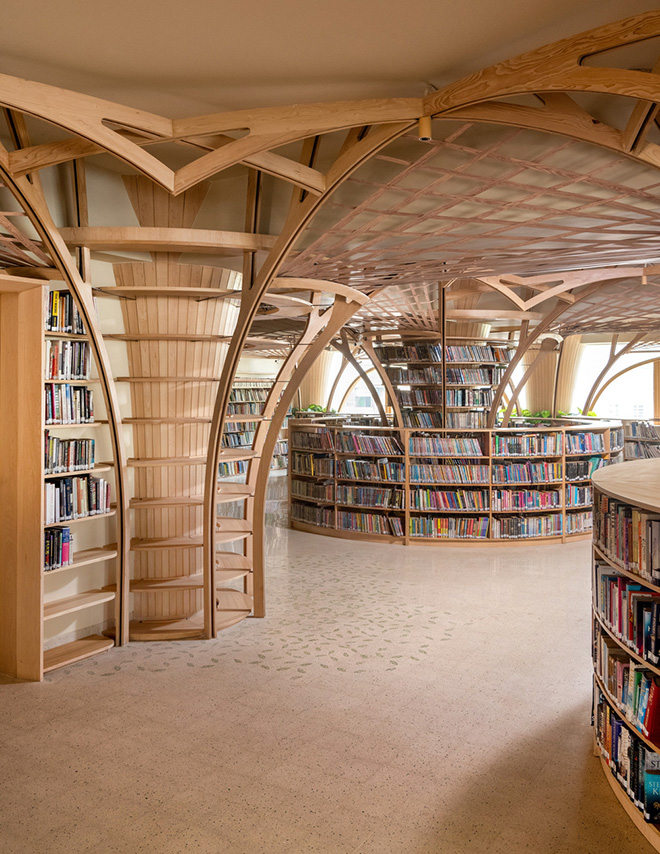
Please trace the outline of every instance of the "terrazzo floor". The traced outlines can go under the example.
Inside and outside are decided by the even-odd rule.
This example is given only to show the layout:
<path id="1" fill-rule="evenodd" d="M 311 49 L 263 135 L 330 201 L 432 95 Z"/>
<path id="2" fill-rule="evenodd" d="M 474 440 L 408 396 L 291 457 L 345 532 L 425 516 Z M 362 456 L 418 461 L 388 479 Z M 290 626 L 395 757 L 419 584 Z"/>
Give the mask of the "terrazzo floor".
<path id="1" fill-rule="evenodd" d="M 134 644 L 51 674 L 41 685 L 0 683 L 0 850 L 4 854 L 117 853 L 302 854 L 646 854 L 653 850 L 635 830 L 616 801 L 591 750 L 589 630 L 589 543 L 491 550 L 411 547 L 346 542 L 287 530 L 280 501 L 286 479 L 274 477 L 268 511 L 267 618 L 242 622 L 211 642 Z"/>

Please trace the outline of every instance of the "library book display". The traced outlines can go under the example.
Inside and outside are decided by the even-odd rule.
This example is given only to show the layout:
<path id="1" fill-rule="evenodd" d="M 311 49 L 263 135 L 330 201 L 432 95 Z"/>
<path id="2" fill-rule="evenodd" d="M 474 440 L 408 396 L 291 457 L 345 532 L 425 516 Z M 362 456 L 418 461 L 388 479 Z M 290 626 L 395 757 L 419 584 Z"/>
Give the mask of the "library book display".
<path id="1" fill-rule="evenodd" d="M 291 420 L 289 427 L 290 457 L 290 524 L 293 529 L 340 537 L 408 544 L 486 544 L 559 541 L 591 535 L 593 496 L 591 477 L 594 471 L 622 458 L 623 434 L 620 422 L 591 421 L 573 424 L 559 419 L 539 426 L 519 426 L 489 429 L 394 428 L 351 424 L 349 415 L 343 424 L 341 419 Z"/>
<path id="2" fill-rule="evenodd" d="M 660 460 L 641 460 L 597 471 L 593 476 L 594 492 L 592 616 L 593 632 L 595 750 L 614 793 L 632 820 L 656 850 L 660 851 L 660 687 Z"/>

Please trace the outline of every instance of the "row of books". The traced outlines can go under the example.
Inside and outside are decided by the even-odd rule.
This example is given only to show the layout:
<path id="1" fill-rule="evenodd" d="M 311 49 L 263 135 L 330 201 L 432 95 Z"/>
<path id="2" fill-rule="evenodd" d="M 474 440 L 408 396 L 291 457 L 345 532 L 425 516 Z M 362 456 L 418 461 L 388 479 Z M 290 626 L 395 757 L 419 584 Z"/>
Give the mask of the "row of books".
<path id="1" fill-rule="evenodd" d="M 589 433 L 591 432 L 580 433 L 566 432 L 566 453 L 587 453 L 596 451 L 601 452 L 605 452 L 605 438 L 603 434 L 599 433 Z"/>
<path id="2" fill-rule="evenodd" d="M 412 516 L 410 520 L 410 537 L 465 539 L 484 539 L 488 537 L 489 523 L 489 518 L 481 516 L 460 517 L 442 516 L 425 517 L 421 516 Z"/>
<path id="3" fill-rule="evenodd" d="M 410 463 L 410 483 L 445 483 L 468 484 L 488 484 L 490 475 L 489 466 L 473 465 L 465 465 L 457 462 L 453 464 L 440 465 L 416 463 Z"/>
<path id="4" fill-rule="evenodd" d="M 240 433 L 246 431 L 255 431 L 258 425 L 258 421 L 240 422 L 235 422 L 227 421 L 224 426 L 224 433 Z"/>
<path id="5" fill-rule="evenodd" d="M 45 309 L 45 331 L 50 332 L 85 335 L 85 330 L 81 317 L 74 303 L 72 296 L 68 291 L 55 290 L 48 293 Z"/>
<path id="6" fill-rule="evenodd" d="M 507 347 L 490 345 L 455 345 L 446 347 L 446 362 L 496 362 L 508 364 L 511 361 L 513 350 Z"/>
<path id="7" fill-rule="evenodd" d="M 332 477 L 334 474 L 334 459 L 323 455 L 299 453 L 294 451 L 291 456 L 291 471 L 293 473 L 311 476 L 328 476 Z"/>
<path id="8" fill-rule="evenodd" d="M 660 736 L 660 678 L 645 665 L 632 659 L 625 650 L 604 632 L 597 628 L 594 643 L 594 667 L 606 688 L 610 699 L 632 727 L 652 741 Z"/>
<path id="9" fill-rule="evenodd" d="M 44 474 L 52 474 L 92 469 L 95 463 L 95 439 L 61 439 L 53 435 L 46 429 L 44 443 Z"/>
<path id="10" fill-rule="evenodd" d="M 521 463 L 510 463 L 492 466 L 492 483 L 541 483 L 562 481 L 562 463 L 538 462 L 527 462 Z"/>
<path id="11" fill-rule="evenodd" d="M 487 421 L 487 413 L 484 411 L 466 411 L 464 412 L 449 412 L 446 416 L 446 426 L 449 428 L 463 428 L 472 429 L 485 428 Z"/>
<path id="12" fill-rule="evenodd" d="M 73 535 L 69 526 L 54 528 L 47 528 L 44 533 L 44 571 L 50 571 L 72 565 L 74 557 L 73 540 Z"/>
<path id="13" fill-rule="evenodd" d="M 561 492 L 557 490 L 492 490 L 491 505 L 493 511 L 540 510 L 561 507 Z"/>
<path id="14" fill-rule="evenodd" d="M 595 722 L 597 744 L 613 775 L 646 821 L 657 823 L 660 819 L 660 756 L 647 745 L 626 726 L 621 716 L 614 711 L 599 690 L 597 698 Z"/>
<path id="15" fill-rule="evenodd" d="M 601 551 L 616 564 L 628 571 L 636 573 L 652 583 L 660 583 L 660 515 L 641 510 L 597 492 L 594 501 L 594 542 Z"/>
<path id="16" fill-rule="evenodd" d="M 270 390 L 269 387 L 258 388 L 252 387 L 238 387 L 234 386 L 230 392 L 229 403 L 250 402 L 266 402 Z"/>
<path id="17" fill-rule="evenodd" d="M 479 439 L 470 437 L 412 436 L 409 440 L 409 453 L 417 456 L 434 455 L 447 455 L 463 457 L 479 457 L 483 455 L 483 451 Z"/>
<path id="18" fill-rule="evenodd" d="M 404 504 L 404 491 L 400 489 L 380 488 L 376 487 L 354 486 L 338 484 L 336 492 L 336 503 L 341 504 L 351 504 L 385 508 L 390 509 L 402 509 Z"/>
<path id="19" fill-rule="evenodd" d="M 291 518 L 294 520 L 317 526 L 335 528 L 335 508 L 319 507 L 294 501 L 291 506 Z"/>
<path id="20" fill-rule="evenodd" d="M 487 490 L 434 490 L 417 488 L 410 490 L 410 508 L 416 510 L 448 510 L 471 511 L 489 511 L 489 494 Z"/>
<path id="21" fill-rule="evenodd" d="M 403 522 L 398 516 L 387 516 L 380 514 L 366 513 L 338 510 L 336 516 L 336 528 L 342 530 L 381 535 L 403 536 Z"/>
<path id="22" fill-rule="evenodd" d="M 635 438 L 656 440 L 660 442 L 660 426 L 644 421 L 632 421 L 626 424 L 626 439 L 631 438 Z"/>
<path id="23" fill-rule="evenodd" d="M 334 502 L 335 497 L 333 481 L 322 483 L 307 480 L 291 479 L 291 492 L 292 496 L 317 500 L 322 501 L 326 500 Z"/>
<path id="24" fill-rule="evenodd" d="M 492 454 L 499 456 L 545 456 L 562 455 L 562 438 L 561 433 L 534 433 L 525 435 L 509 435 L 493 434 L 492 439 Z"/>
<path id="25" fill-rule="evenodd" d="M 77 519 L 93 515 L 101 515 L 110 511 L 110 484 L 102 478 L 96 478 L 86 475 L 84 476 L 67 477 L 45 482 L 44 487 L 44 516 L 46 525 Z"/>
<path id="26" fill-rule="evenodd" d="M 594 472 L 607 464 L 607 461 L 601 457 L 593 457 L 587 460 L 566 460 L 566 481 L 581 481 L 590 479 Z"/>
<path id="27" fill-rule="evenodd" d="M 219 462 L 218 477 L 229 477 L 247 473 L 249 462 L 248 460 L 235 460 L 235 461 Z"/>
<path id="28" fill-rule="evenodd" d="M 446 406 L 473 406 L 490 407 L 493 401 L 493 393 L 492 389 L 458 388 L 460 389 L 447 389 L 445 395 Z"/>
<path id="29" fill-rule="evenodd" d="M 433 406 L 442 407 L 442 393 L 441 389 L 431 388 L 414 388 L 409 390 L 403 389 L 398 389 L 397 393 L 400 404 L 405 407 L 424 406 Z"/>
<path id="30" fill-rule="evenodd" d="M 44 390 L 45 420 L 46 425 L 63 424 L 77 424 L 94 423 L 93 391 L 85 386 L 77 386 L 66 383 L 61 384 L 45 383 Z"/>
<path id="31" fill-rule="evenodd" d="M 91 364 L 91 352 L 89 342 L 85 341 L 65 340 L 57 340 L 45 339 L 45 363 L 46 379 L 57 380 L 84 380 L 90 378 Z"/>
<path id="32" fill-rule="evenodd" d="M 585 505 L 591 505 L 593 502 L 593 487 L 589 485 L 580 487 L 574 486 L 566 486 L 565 491 L 565 499 L 567 507 Z"/>
<path id="33" fill-rule="evenodd" d="M 493 517 L 492 524 L 492 537 L 498 539 L 514 539 L 558 536 L 562 535 L 562 515 L 558 513 L 536 516 L 517 516 Z"/>
<path id="34" fill-rule="evenodd" d="M 263 403 L 259 402 L 229 402 L 227 412 L 230 415 L 261 415 L 263 408 Z"/>
<path id="35" fill-rule="evenodd" d="M 446 383 L 450 385 L 453 384 L 473 384 L 498 385 L 504 374 L 506 368 L 496 367 L 464 368 L 446 367 Z"/>
<path id="36" fill-rule="evenodd" d="M 255 431 L 244 431 L 242 432 L 223 432 L 221 443 L 222 447 L 236 448 L 247 447 L 251 447 L 255 436 Z"/>
<path id="37" fill-rule="evenodd" d="M 405 478 L 405 469 L 403 464 L 384 460 L 372 461 L 349 459 L 342 459 L 337 461 L 337 477 L 352 480 L 367 480 L 397 482 L 403 482 Z"/>
<path id="38" fill-rule="evenodd" d="M 660 457 L 660 445 L 653 444 L 648 442 L 625 441 L 625 457 L 627 460 L 638 459 L 651 459 Z"/>
<path id="39" fill-rule="evenodd" d="M 443 426 L 441 413 L 437 412 L 424 412 L 409 410 L 403 410 L 402 413 L 403 426 L 413 428 L 440 428 Z"/>
<path id="40" fill-rule="evenodd" d="M 337 434 L 338 444 L 338 451 L 350 453 L 381 454 L 404 455 L 404 450 L 399 440 L 391 436 L 365 435 L 358 433 L 346 433 L 342 432 Z"/>
<path id="41" fill-rule="evenodd" d="M 565 526 L 564 533 L 568 535 L 572 534 L 585 533 L 592 531 L 593 525 L 593 516 L 590 510 L 576 512 L 567 512 L 565 518 Z M 570 507 L 566 509 L 570 511 Z"/>
<path id="42" fill-rule="evenodd" d="M 638 655 L 654 664 L 658 664 L 660 652 L 660 594 L 650 590 L 641 584 L 618 573 L 608 564 L 598 560 L 594 567 L 594 607 L 611 632 Z"/>
<path id="43" fill-rule="evenodd" d="M 421 361 L 442 363 L 442 347 L 438 344 L 429 344 L 419 343 L 414 345 L 377 345 L 377 351 L 381 362 L 416 362 Z"/>
<path id="44" fill-rule="evenodd" d="M 401 384 L 405 385 L 410 384 L 442 384 L 442 373 L 441 369 L 434 367 L 418 368 L 388 367 L 386 370 L 388 376 L 393 384 Z"/>
<path id="45" fill-rule="evenodd" d="M 291 437 L 292 447 L 294 448 L 316 450 L 334 450 L 333 434 L 328 429 L 321 429 L 316 432 L 299 431 L 299 430 L 292 431 Z"/>

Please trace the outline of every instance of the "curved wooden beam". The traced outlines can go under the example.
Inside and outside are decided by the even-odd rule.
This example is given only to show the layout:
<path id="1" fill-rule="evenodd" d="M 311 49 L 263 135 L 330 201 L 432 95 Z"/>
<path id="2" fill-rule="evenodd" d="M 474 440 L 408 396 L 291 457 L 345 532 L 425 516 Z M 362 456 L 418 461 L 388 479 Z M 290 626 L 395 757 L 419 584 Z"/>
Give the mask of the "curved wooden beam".
<path id="1" fill-rule="evenodd" d="M 280 398 L 274 401 L 274 408 L 261 450 L 258 469 L 254 482 L 255 488 L 253 510 L 254 529 L 253 534 L 254 616 L 265 616 L 264 547 L 264 517 L 268 480 L 273 452 L 284 420 L 302 382 L 321 352 L 323 352 L 341 328 L 359 308 L 357 301 L 348 301 L 340 294 L 332 307 L 322 316 L 326 326 L 316 333 L 316 338 L 310 328 L 300 343 L 305 352 L 301 359 L 299 353 L 295 360 L 287 360 L 287 384 Z"/>
<path id="2" fill-rule="evenodd" d="M 660 357 L 655 357 L 655 358 L 644 360 L 621 370 L 608 379 L 598 391 L 595 395 L 592 402 L 592 408 L 596 405 L 597 401 L 604 392 L 608 386 L 623 375 L 642 366 L 650 364 L 660 363 Z"/>
<path id="3" fill-rule="evenodd" d="M 593 398 L 599 385 L 607 374 L 612 366 L 624 355 L 632 350 L 639 341 L 645 337 L 645 333 L 637 335 L 626 345 L 617 352 L 616 347 L 618 340 L 618 335 L 613 335 L 611 347 L 610 355 L 604 367 L 598 375 L 591 388 L 588 394 L 583 407 L 583 413 L 588 413 L 593 407 Z"/>
<path id="4" fill-rule="evenodd" d="M 339 409 L 340 413 L 342 411 L 347 398 L 351 391 L 356 387 L 359 382 L 363 381 L 363 377 L 359 375 L 354 378 L 345 391 L 340 402 Z M 375 372 L 377 368 L 373 367 L 365 369 L 365 375 Z"/>
<path id="5" fill-rule="evenodd" d="M 330 411 L 332 406 L 332 402 L 341 378 L 345 370 L 349 363 L 343 356 L 342 358 L 342 363 L 334 379 L 325 404 L 326 411 Z"/>
<path id="6" fill-rule="evenodd" d="M 204 524 L 204 556 L 205 632 L 210 633 L 215 612 L 213 583 L 214 577 L 215 522 L 214 501 L 221 442 L 229 397 L 244 343 L 263 296 L 280 269 L 284 261 L 309 222 L 331 194 L 355 171 L 378 151 L 404 133 L 410 126 L 409 122 L 373 128 L 365 136 L 353 135 L 341 151 L 328 173 L 328 188 L 323 196 L 318 198 L 308 194 L 303 198 L 293 199 L 290 214 L 281 233 L 251 287 L 243 289 L 237 324 L 225 361 L 222 379 L 219 384 L 209 438 L 209 450 L 206 469 Z"/>
<path id="7" fill-rule="evenodd" d="M 362 341 L 362 350 L 368 355 L 380 379 L 384 386 L 390 402 L 394 415 L 394 424 L 398 427 L 404 427 L 403 419 L 401 410 L 395 390 L 391 381 L 372 345 L 371 341 Z"/>
<path id="8" fill-rule="evenodd" d="M 340 340 L 334 340 L 331 345 L 337 349 L 358 373 L 359 377 L 364 381 L 373 398 L 379 413 L 383 426 L 388 426 L 388 420 L 386 411 L 374 385 L 366 370 L 360 364 L 357 360 L 349 345 L 344 331 Z M 339 407 L 342 407 L 346 395 L 345 394 Z"/>
<path id="9" fill-rule="evenodd" d="M 153 252 L 174 252 L 217 253 L 222 250 L 251 251 L 271 250 L 277 239 L 271 235 L 187 228 L 129 227 L 111 227 L 68 227 L 60 229 L 60 233 L 67 245 L 78 247 L 84 246 L 97 251 L 109 250 L 114 251 L 129 250 Z"/>
<path id="10" fill-rule="evenodd" d="M 129 592 L 128 575 L 130 544 L 127 480 L 127 464 L 123 441 L 120 409 L 107 351 L 99 326 L 93 301 L 91 286 L 83 281 L 62 238 L 58 232 L 42 195 L 26 177 L 14 179 L 7 168 L 8 159 L 6 150 L 0 143 L 0 176 L 8 189 L 24 210 L 43 243 L 74 299 L 88 335 L 106 406 L 110 437 L 115 465 L 115 488 L 117 511 L 117 554 L 116 645 L 121 645 L 128 639 L 128 596 Z"/>
<path id="11" fill-rule="evenodd" d="M 557 342 L 551 338 L 547 338 L 542 341 L 541 346 L 533 362 L 529 365 L 520 381 L 514 390 L 511 396 L 502 420 L 502 426 L 507 428 L 511 416 L 514 405 L 517 403 L 520 393 L 536 370 L 549 354 L 557 351 Z"/>

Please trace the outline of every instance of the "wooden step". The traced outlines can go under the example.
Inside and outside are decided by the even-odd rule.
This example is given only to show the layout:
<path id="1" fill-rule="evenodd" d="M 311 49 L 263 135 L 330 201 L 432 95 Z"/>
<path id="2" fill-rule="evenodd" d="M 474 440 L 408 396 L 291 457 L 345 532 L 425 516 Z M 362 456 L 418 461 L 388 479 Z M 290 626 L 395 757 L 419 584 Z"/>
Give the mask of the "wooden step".
<path id="1" fill-rule="evenodd" d="M 215 555 L 215 561 L 216 571 L 221 570 L 243 570 L 247 572 L 251 571 L 252 567 L 252 561 L 244 555 L 239 553 L 223 551 L 217 551 Z"/>
<path id="2" fill-rule="evenodd" d="M 235 483 L 232 482 L 220 481 L 217 487 L 217 491 L 218 495 L 229 493 L 236 494 L 243 494 L 247 497 L 254 494 L 254 487 L 248 484 L 239 482 Z"/>
<path id="3" fill-rule="evenodd" d="M 100 590 L 92 590 L 69 597 L 48 602 L 44 604 L 43 613 L 43 619 L 48 620 L 84 609 L 113 600 L 116 597 L 114 591 L 105 591 Z"/>
<path id="4" fill-rule="evenodd" d="M 152 376 L 150 377 L 116 377 L 114 382 L 139 383 L 174 383 L 178 382 L 183 383 L 213 383 L 220 382 L 220 378 L 203 376 L 192 377 L 180 376 Z"/>
<path id="5" fill-rule="evenodd" d="M 60 646 L 45 650 L 43 654 L 43 669 L 44 673 L 51 671 L 108 650 L 114 646 L 113 640 L 99 635 L 92 635 Z"/>
<path id="6" fill-rule="evenodd" d="M 230 588 L 221 588 L 216 591 L 216 630 L 219 631 L 237 623 L 248 617 L 252 610 L 253 606 L 253 601 L 251 596 L 240 591 Z"/>
<path id="7" fill-rule="evenodd" d="M 194 496 L 184 496 L 153 498 L 132 498 L 129 503 L 129 509 L 135 510 L 166 507 L 189 506 L 203 506 L 205 500 L 201 494 Z"/>
<path id="8" fill-rule="evenodd" d="M 131 425 L 169 423 L 178 424 L 208 424 L 212 423 L 212 418 L 194 417 L 180 417 L 158 416 L 150 417 L 131 417 L 122 419 L 122 423 Z"/>
<path id="9" fill-rule="evenodd" d="M 254 493 L 238 492 L 230 492 L 216 493 L 216 503 L 221 504 L 232 503 L 237 501 L 246 500 L 253 497 Z"/>
<path id="10" fill-rule="evenodd" d="M 198 465 L 205 465 L 207 461 L 207 456 L 199 456 L 195 457 L 182 457 L 160 458 L 128 458 L 127 463 L 128 467 L 141 468 L 161 466 Z"/>
<path id="11" fill-rule="evenodd" d="M 74 554 L 74 559 L 72 564 L 58 568 L 53 570 L 43 571 L 45 576 L 50 576 L 65 571 L 78 568 L 85 565 L 101 562 L 115 558 L 118 553 L 116 547 L 116 543 L 112 546 L 107 546 L 82 550 Z"/>
<path id="12" fill-rule="evenodd" d="M 98 294 L 127 299 L 133 299 L 141 297 L 167 298 L 171 297 L 184 298 L 197 298 L 197 302 L 212 299 L 241 299 L 241 290 L 198 287 L 126 287 L 114 286 L 112 287 L 94 287 L 93 291 Z"/>
<path id="13" fill-rule="evenodd" d="M 134 579 L 130 581 L 130 593 L 146 593 L 162 591 L 169 591 L 174 592 L 184 590 L 203 588 L 203 574 L 199 572 L 188 576 L 179 576 L 168 578 Z M 216 570 L 216 585 L 221 586 L 229 581 L 244 577 L 248 574 L 248 570 L 236 569 L 227 569 L 225 570 Z M 104 586 L 103 591 L 116 591 L 116 584 Z"/>
<path id="14" fill-rule="evenodd" d="M 131 551 L 152 550 L 156 550 L 168 548 L 203 548 L 203 541 L 202 537 L 189 538 L 181 537 L 172 537 L 168 538 L 133 538 L 131 541 Z"/>
<path id="15" fill-rule="evenodd" d="M 185 640 L 200 639 L 204 637 L 203 618 L 198 615 L 190 619 L 167 620 L 131 621 L 129 625 L 129 641 L 150 641 Z"/>

